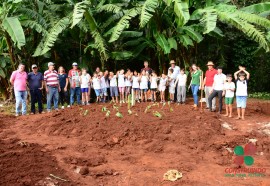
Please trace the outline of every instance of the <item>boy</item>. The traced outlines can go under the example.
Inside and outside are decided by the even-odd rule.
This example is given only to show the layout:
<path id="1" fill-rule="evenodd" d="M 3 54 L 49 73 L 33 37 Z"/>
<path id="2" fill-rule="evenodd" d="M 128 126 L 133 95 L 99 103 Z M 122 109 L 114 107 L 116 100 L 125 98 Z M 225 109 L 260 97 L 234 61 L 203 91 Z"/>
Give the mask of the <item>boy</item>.
<path id="1" fill-rule="evenodd" d="M 235 88 L 235 84 L 236 83 L 232 82 L 232 76 L 233 75 L 229 74 L 227 76 L 227 81 L 224 86 L 225 92 L 225 100 L 226 110 L 226 114 L 223 116 L 230 117 L 231 119 L 232 115 L 232 107 L 234 95 Z"/>
<path id="2" fill-rule="evenodd" d="M 175 89 L 175 85 L 174 80 L 175 82 L 174 78 L 174 74 L 173 76 L 174 69 L 170 68 L 168 71 L 168 75 L 169 87 L 170 101 L 171 102 L 175 101 L 174 100 Z"/>
<path id="3" fill-rule="evenodd" d="M 250 76 L 249 72 L 247 72 L 243 66 L 239 66 L 239 71 L 235 72 L 234 75 L 236 82 L 236 97 L 237 109 L 238 117 L 235 119 L 240 119 L 244 120 L 245 111 L 247 99 L 248 94 L 247 93 L 247 86 Z"/>
<path id="4" fill-rule="evenodd" d="M 82 96 L 82 105 L 89 105 L 88 94 L 90 81 L 91 79 L 90 75 L 88 74 L 86 69 L 84 68 L 82 68 L 82 75 L 80 77 L 81 92 Z"/>
<path id="5" fill-rule="evenodd" d="M 110 94 L 112 98 L 113 103 L 116 103 L 114 102 L 118 103 L 118 93 L 117 80 L 117 76 L 113 74 L 115 73 L 111 72 L 110 73 L 109 77 L 110 83 Z"/>
<path id="6" fill-rule="evenodd" d="M 96 73 L 94 73 L 93 76 L 92 82 L 95 93 L 97 98 L 96 100 L 97 104 L 100 100 L 101 89 L 101 85 L 100 76 Z"/>
<path id="7" fill-rule="evenodd" d="M 177 102 L 183 104 L 185 104 L 186 96 L 186 89 L 187 75 L 185 73 L 184 69 L 181 69 L 179 74 L 176 79 L 175 86 L 177 85 Z M 178 86 L 177 84 L 178 82 Z"/>

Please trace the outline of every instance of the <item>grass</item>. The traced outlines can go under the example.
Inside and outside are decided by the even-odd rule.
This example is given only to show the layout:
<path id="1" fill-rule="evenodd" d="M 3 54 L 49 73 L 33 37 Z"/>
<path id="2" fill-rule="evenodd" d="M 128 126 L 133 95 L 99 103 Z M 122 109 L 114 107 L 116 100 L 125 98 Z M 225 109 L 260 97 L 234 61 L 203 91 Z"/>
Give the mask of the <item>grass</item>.
<path id="1" fill-rule="evenodd" d="M 252 98 L 261 99 L 266 100 L 270 100 L 270 93 L 268 92 L 256 92 L 249 94 L 249 96 L 247 97 Z"/>

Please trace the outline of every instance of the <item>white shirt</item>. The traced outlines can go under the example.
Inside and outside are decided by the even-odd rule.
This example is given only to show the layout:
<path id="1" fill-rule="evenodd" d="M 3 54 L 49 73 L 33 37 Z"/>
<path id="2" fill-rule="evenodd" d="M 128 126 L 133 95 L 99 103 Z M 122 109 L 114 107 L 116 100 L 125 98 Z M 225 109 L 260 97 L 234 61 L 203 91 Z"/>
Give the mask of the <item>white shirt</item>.
<path id="1" fill-rule="evenodd" d="M 101 89 L 101 87 L 100 83 L 101 83 L 100 79 L 99 79 L 95 77 L 94 77 L 92 81 L 93 83 L 93 88 L 96 89 Z"/>
<path id="2" fill-rule="evenodd" d="M 84 74 L 86 75 L 82 75 L 80 76 L 81 82 L 81 88 L 88 88 L 89 86 L 90 78 L 91 78 L 89 74 Z"/>
<path id="3" fill-rule="evenodd" d="M 105 77 L 103 75 L 100 79 L 100 83 L 101 89 L 102 89 L 106 88 L 106 84 Z"/>
<path id="4" fill-rule="evenodd" d="M 110 80 L 110 87 L 117 87 L 117 78 L 115 74 Z"/>
<path id="5" fill-rule="evenodd" d="M 138 78 L 140 77 L 137 76 L 132 76 L 132 88 L 140 88 L 139 82 Z"/>
<path id="6" fill-rule="evenodd" d="M 226 75 L 222 73 L 220 74 L 216 74 L 214 77 L 214 85 L 213 89 L 219 91 L 224 89 L 224 83 L 226 80 Z"/>
<path id="7" fill-rule="evenodd" d="M 169 69 L 173 69 L 173 76 L 172 76 L 175 80 L 180 73 L 180 67 L 178 66 L 173 67 L 175 68 L 170 67 L 168 70 L 168 75 L 169 73 Z"/>
<path id="8" fill-rule="evenodd" d="M 230 82 L 226 82 L 224 86 L 224 87 L 226 91 L 225 97 L 229 98 L 233 98 L 234 96 L 234 91 L 228 89 L 235 89 L 235 83 L 233 82 L 228 83 Z"/>
<path id="9" fill-rule="evenodd" d="M 124 74 L 118 74 L 118 87 L 125 87 L 125 78 Z"/>
<path id="10" fill-rule="evenodd" d="M 169 85 L 170 87 L 174 87 L 175 86 L 174 81 L 175 80 L 173 74 L 167 76 L 170 78 L 170 82 Z"/>
<path id="11" fill-rule="evenodd" d="M 166 87 L 167 78 L 162 79 L 164 78 L 160 78 L 160 81 L 159 86 L 162 87 Z"/>
<path id="12" fill-rule="evenodd" d="M 108 78 L 105 78 L 106 88 L 109 88 L 110 87 L 109 80 Z"/>
<path id="13" fill-rule="evenodd" d="M 130 82 L 131 78 L 132 77 L 128 76 L 127 77 L 125 80 L 125 86 L 131 86 L 131 80 Z"/>
<path id="14" fill-rule="evenodd" d="M 153 77 L 152 75 L 151 79 L 151 83 L 150 88 L 153 89 L 157 88 L 157 79 L 158 81 L 157 77 Z"/>
<path id="15" fill-rule="evenodd" d="M 247 90 L 247 83 L 249 83 L 245 80 L 243 81 L 237 80 L 236 85 L 236 96 L 246 96 L 248 95 Z"/>
<path id="16" fill-rule="evenodd" d="M 177 77 L 178 82 L 178 86 L 186 86 L 187 79 L 187 75 L 185 74 L 182 75 L 181 72 Z"/>
<path id="17" fill-rule="evenodd" d="M 141 79 L 140 85 L 140 89 L 148 89 L 148 80 L 147 76 L 142 76 Z"/>

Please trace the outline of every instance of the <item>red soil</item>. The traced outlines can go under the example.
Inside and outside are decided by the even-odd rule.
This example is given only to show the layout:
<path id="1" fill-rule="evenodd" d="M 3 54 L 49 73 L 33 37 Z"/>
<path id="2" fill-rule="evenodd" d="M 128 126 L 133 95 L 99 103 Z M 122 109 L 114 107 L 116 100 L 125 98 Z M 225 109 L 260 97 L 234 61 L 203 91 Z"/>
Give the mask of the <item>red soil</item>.
<path id="1" fill-rule="evenodd" d="M 124 118 L 115 117 L 116 111 L 111 104 L 100 105 L 94 104 L 89 106 L 75 107 L 56 112 L 41 115 L 14 117 L 0 114 L 0 185 L 120 185 L 219 185 L 223 184 L 238 185 L 270 185 L 270 137 L 262 131 L 266 131 L 265 124 L 270 122 L 269 109 L 270 102 L 249 101 L 246 120 L 242 121 L 229 118 L 205 111 L 193 111 L 190 105 L 179 105 L 173 104 L 164 106 L 160 104 L 152 107 L 145 113 L 146 106 L 151 103 L 141 103 L 131 108 L 132 114 L 128 114 L 127 104 L 118 108 Z M 257 153 L 254 157 L 255 163 L 251 167 L 266 168 L 265 177 L 228 178 L 224 176 L 226 168 L 235 168 L 233 161 L 235 157 L 234 152 L 229 152 L 226 148 L 233 150 L 235 146 L 247 144 L 249 139 L 256 138 Z M 163 174 L 171 169 L 176 169 L 183 173 L 183 178 L 173 182 L 163 181 Z M 110 116 L 106 118 L 106 112 L 101 112 L 104 105 L 110 110 Z M 228 123 L 234 130 L 228 130 L 221 126 L 224 122 Z M 52 174 L 69 181 L 67 182 L 48 176 Z M 163 116 L 159 118 L 152 114 L 156 110 Z M 20 140 L 26 143 L 20 144 Z"/>

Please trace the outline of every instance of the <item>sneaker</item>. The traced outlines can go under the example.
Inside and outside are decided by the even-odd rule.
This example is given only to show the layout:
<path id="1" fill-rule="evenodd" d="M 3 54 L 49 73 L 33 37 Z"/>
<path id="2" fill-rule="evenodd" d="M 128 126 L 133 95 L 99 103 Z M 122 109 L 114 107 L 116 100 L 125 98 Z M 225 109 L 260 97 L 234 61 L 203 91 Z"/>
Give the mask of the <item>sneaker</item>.
<path id="1" fill-rule="evenodd" d="M 66 107 L 62 106 L 61 109 L 64 109 Z"/>
<path id="2" fill-rule="evenodd" d="M 20 115 L 17 113 L 16 112 L 15 117 L 18 117 Z"/>
<path id="3" fill-rule="evenodd" d="M 70 108 L 70 105 L 68 105 L 67 108 Z"/>
<path id="4" fill-rule="evenodd" d="M 48 113 L 52 112 L 50 111 L 52 110 L 47 110 Z"/>
<path id="5" fill-rule="evenodd" d="M 44 114 L 46 112 L 43 111 L 41 112 L 40 113 L 40 114 Z"/>

